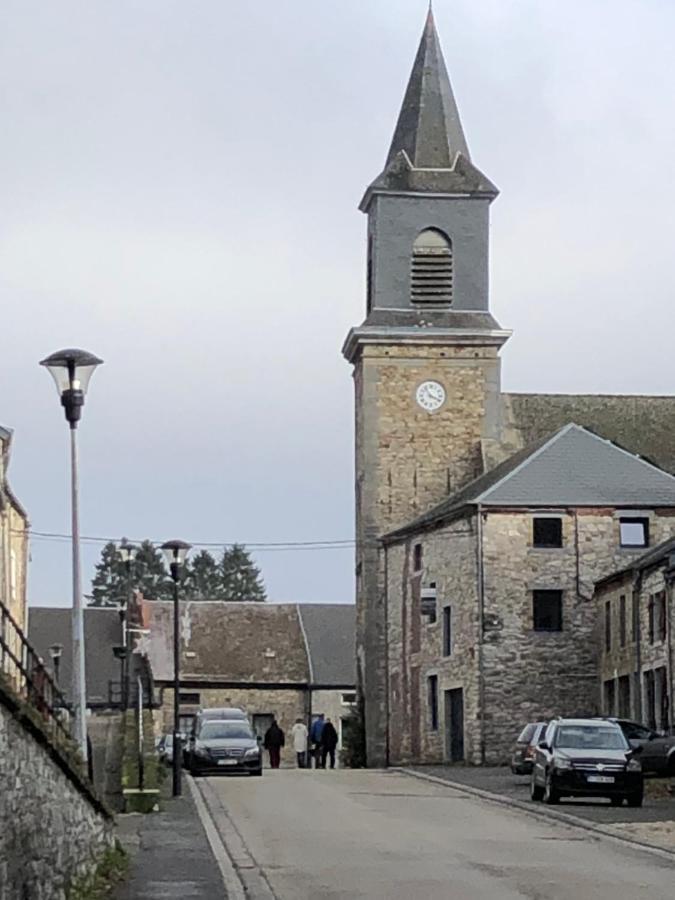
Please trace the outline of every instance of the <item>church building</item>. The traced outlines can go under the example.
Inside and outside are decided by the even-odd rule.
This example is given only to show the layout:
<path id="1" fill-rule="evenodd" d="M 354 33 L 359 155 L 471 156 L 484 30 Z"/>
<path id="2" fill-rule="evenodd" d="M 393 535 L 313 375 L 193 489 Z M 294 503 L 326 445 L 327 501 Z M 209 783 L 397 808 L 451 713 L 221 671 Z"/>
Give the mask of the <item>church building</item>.
<path id="1" fill-rule="evenodd" d="M 489 291 L 489 214 L 499 190 L 471 159 L 431 11 L 423 33 L 383 172 L 368 186 L 360 207 L 368 218 L 366 318 L 346 338 L 342 353 L 353 366 L 355 401 L 357 676 L 364 707 L 368 765 L 465 760 L 472 763 L 501 761 L 519 728 L 532 717 L 595 710 L 599 661 L 593 583 L 675 532 L 675 397 L 510 394 L 500 391 L 500 352 L 510 335 L 491 315 Z"/>

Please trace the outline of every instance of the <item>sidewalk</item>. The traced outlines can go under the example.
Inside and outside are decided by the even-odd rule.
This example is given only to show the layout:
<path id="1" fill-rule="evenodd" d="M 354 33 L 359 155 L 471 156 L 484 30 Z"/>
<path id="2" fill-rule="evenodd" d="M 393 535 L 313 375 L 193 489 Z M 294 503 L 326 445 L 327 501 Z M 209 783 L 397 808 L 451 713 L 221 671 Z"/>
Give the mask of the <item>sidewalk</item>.
<path id="1" fill-rule="evenodd" d="M 187 784 L 183 784 L 183 796 L 162 801 L 162 812 L 145 815 L 137 814 L 119 815 L 118 820 L 118 838 L 131 857 L 127 882 L 118 887 L 113 896 L 114 900 L 170 900 L 175 897 L 184 900 L 223 900 L 227 897 L 219 867 L 214 858 Z"/>

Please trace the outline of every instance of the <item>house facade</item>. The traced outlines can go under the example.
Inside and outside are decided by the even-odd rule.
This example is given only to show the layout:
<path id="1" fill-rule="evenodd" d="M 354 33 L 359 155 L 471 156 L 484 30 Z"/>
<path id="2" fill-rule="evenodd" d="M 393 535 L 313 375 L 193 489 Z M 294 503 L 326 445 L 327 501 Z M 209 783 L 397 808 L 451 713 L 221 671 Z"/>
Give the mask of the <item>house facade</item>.
<path id="1" fill-rule="evenodd" d="M 537 447 L 516 455 L 414 522 L 385 537 L 389 708 L 388 753 L 391 764 L 457 762 L 500 764 L 508 760 L 515 735 L 525 723 L 558 715 L 594 715 L 600 712 L 597 691 L 599 656 L 597 605 L 593 594 L 594 582 L 644 553 L 645 546 L 671 536 L 675 530 L 675 478 L 580 427 L 571 424 Z"/>
<path id="2" fill-rule="evenodd" d="M 27 514 L 12 491 L 8 482 L 7 471 L 9 465 L 12 434 L 9 430 L 0 426 L 0 603 L 7 609 L 21 629 L 25 631 L 27 602 L 26 591 L 28 556 L 28 534 L 29 524 Z"/>
<path id="3" fill-rule="evenodd" d="M 654 730 L 670 731 L 674 723 L 672 703 L 675 693 L 673 662 L 673 626 L 675 611 L 673 596 L 673 581 L 675 577 L 675 540 L 671 539 L 655 547 L 629 565 L 611 573 L 596 586 L 596 598 L 599 622 L 600 670 L 598 701 L 604 714 L 643 722 Z"/>
<path id="4" fill-rule="evenodd" d="M 356 693 L 354 662 L 355 614 L 352 605 L 324 604 L 221 603 L 208 601 L 180 603 L 180 689 L 179 706 L 182 723 L 186 730 L 200 708 L 235 706 L 246 710 L 257 734 L 264 735 L 274 716 L 288 737 L 297 718 L 309 723 L 320 713 L 332 719 L 341 738 L 344 721 L 350 716 Z M 142 604 L 143 625 L 149 632 L 141 641 L 149 662 L 159 703 L 157 726 L 159 732 L 171 732 L 173 725 L 173 607 L 171 603 L 144 600 Z M 287 749 L 285 756 L 290 760 L 293 752 Z"/>
<path id="5" fill-rule="evenodd" d="M 428 692 L 442 689 L 419 681 L 433 663 L 450 690 L 455 664 L 437 653 L 440 637 L 408 610 L 416 587 L 406 570 L 407 539 L 385 539 L 479 478 L 572 422 L 675 472 L 675 397 L 510 394 L 501 391 L 501 351 L 510 335 L 491 314 L 489 288 L 489 214 L 498 190 L 471 158 L 431 11 L 424 29 L 383 172 L 368 186 L 360 207 L 368 218 L 366 318 L 347 335 L 342 353 L 353 368 L 355 396 L 355 462 L 357 646 L 357 683 L 364 702 L 367 764 L 378 767 L 400 758 L 411 759 L 441 755 L 439 736 L 414 732 L 405 720 L 393 726 L 397 695 L 421 712 Z M 617 528 L 613 504 L 601 505 L 596 516 L 580 511 L 592 509 L 591 492 L 568 506 L 560 516 L 568 543 L 557 561 L 529 553 L 527 539 L 531 523 L 525 512 L 506 503 L 498 520 L 496 511 L 468 516 L 450 544 L 434 537 L 425 551 L 438 590 L 443 575 L 451 586 L 472 578 L 456 614 L 467 667 L 485 667 L 490 657 L 507 667 L 507 677 L 520 682 L 527 676 L 530 654 L 537 656 L 543 639 L 533 634 L 524 635 L 502 603 L 523 603 L 520 588 L 493 597 L 494 581 L 510 563 L 499 555 L 523 557 L 531 583 L 550 580 L 559 566 L 576 585 L 577 565 L 588 584 L 578 596 L 591 596 L 593 579 L 612 570 L 611 540 L 597 548 L 583 531 L 593 521 L 600 533 Z M 498 681 L 467 684 L 461 701 L 473 735 L 465 734 L 467 748 L 475 739 L 474 717 L 479 707 L 487 724 L 487 697 L 501 693 Z M 592 627 L 580 602 L 574 605 L 584 642 Z M 579 532 L 578 554 L 569 552 L 570 521 Z M 590 653 L 583 649 L 578 664 L 587 683 Z M 546 510 L 545 495 L 531 498 L 531 509 Z M 477 544 L 482 546 L 483 571 L 476 573 Z M 504 626 L 495 631 L 479 604 Z M 470 759 L 482 759 L 484 750 L 471 744 Z M 536 703 L 524 699 L 518 722 Z M 447 698 L 459 716 L 460 696 Z M 396 729 L 401 751 L 389 740 Z M 652 508 L 645 497 L 637 505 Z M 494 754 L 502 754 L 501 737 Z"/>

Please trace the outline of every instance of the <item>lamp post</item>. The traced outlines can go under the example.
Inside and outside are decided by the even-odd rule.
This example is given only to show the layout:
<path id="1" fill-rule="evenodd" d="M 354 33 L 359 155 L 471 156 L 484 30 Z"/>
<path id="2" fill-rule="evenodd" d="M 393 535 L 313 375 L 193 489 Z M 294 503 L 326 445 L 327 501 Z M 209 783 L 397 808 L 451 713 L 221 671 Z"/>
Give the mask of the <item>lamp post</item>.
<path id="1" fill-rule="evenodd" d="M 60 677 L 59 679 L 61 656 L 62 658 L 63 645 L 56 643 L 49 646 L 49 653 L 52 661 L 52 665 L 54 673 L 54 678 L 56 685 L 60 691 Z"/>
<path id="2" fill-rule="evenodd" d="M 86 726 L 86 691 L 83 606 L 82 601 L 78 493 L 78 464 L 76 432 L 90 379 L 97 366 L 103 361 L 89 352 L 76 349 L 64 349 L 53 354 L 40 362 L 53 376 L 65 415 L 70 427 L 71 441 L 71 495 L 72 551 L 73 613 L 72 619 L 73 647 L 72 699 L 75 719 L 75 738 L 86 763 L 88 756 Z"/>
<path id="3" fill-rule="evenodd" d="M 161 547 L 167 561 L 173 583 L 174 629 L 173 639 L 174 659 L 174 716 L 173 739 L 173 797 L 181 795 L 181 759 L 182 751 L 180 737 L 179 700 L 180 678 L 179 609 L 179 586 L 180 572 L 191 546 L 181 540 L 173 540 L 165 543 Z"/>
<path id="4" fill-rule="evenodd" d="M 127 619 L 130 599 L 132 599 L 132 564 L 139 549 L 124 538 L 117 549 L 125 567 L 127 583 L 126 596 L 121 604 L 119 613 L 122 630 L 122 645 L 124 652 L 120 654 L 121 670 L 121 695 L 120 699 L 123 712 L 127 711 L 128 703 L 128 632 Z"/>

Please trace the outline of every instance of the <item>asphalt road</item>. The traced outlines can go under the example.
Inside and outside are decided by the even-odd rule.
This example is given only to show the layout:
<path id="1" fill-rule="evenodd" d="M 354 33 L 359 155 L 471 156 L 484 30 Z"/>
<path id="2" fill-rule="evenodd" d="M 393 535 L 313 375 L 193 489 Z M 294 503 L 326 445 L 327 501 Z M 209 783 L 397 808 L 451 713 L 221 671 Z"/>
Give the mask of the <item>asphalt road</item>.
<path id="1" fill-rule="evenodd" d="M 216 825 L 240 869 L 252 900 L 344 900 L 358 898 L 397 900 L 621 900 L 672 900 L 675 866 L 659 858 L 558 823 L 549 822 L 462 795 L 452 789 L 389 771 L 267 771 L 262 779 L 234 778 L 206 779 L 198 784 Z"/>

